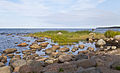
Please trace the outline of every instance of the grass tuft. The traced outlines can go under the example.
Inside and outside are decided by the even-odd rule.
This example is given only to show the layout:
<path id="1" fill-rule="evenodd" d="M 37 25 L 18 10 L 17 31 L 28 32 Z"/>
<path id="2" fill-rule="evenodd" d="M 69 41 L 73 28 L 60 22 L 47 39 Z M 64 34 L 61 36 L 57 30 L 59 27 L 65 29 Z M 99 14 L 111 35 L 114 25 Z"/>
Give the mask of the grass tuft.
<path id="1" fill-rule="evenodd" d="M 113 37 L 117 35 L 120 35 L 120 31 L 115 31 L 110 30 L 106 31 L 104 35 L 106 36 L 104 37 L 109 37 L 107 38 Z"/>

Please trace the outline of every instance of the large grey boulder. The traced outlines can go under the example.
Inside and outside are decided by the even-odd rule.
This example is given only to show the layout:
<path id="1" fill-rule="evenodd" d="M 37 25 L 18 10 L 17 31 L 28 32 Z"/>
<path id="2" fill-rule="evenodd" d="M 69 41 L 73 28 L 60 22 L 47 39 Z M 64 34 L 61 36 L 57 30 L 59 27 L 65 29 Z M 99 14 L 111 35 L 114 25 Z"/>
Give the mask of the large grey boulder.
<path id="1" fill-rule="evenodd" d="M 116 35 L 114 38 L 114 39 L 119 40 L 120 40 L 120 35 Z"/>
<path id="2" fill-rule="evenodd" d="M 0 73 L 12 73 L 11 70 L 10 66 L 3 66 L 5 67 L 0 67 Z"/>
<path id="3" fill-rule="evenodd" d="M 94 67 L 90 67 L 92 68 L 82 69 L 81 71 L 81 69 L 74 73 L 99 73 L 101 72 Z"/>
<path id="4" fill-rule="evenodd" d="M 101 39 L 97 41 L 96 45 L 99 46 L 103 46 L 107 43 L 102 39 Z"/>

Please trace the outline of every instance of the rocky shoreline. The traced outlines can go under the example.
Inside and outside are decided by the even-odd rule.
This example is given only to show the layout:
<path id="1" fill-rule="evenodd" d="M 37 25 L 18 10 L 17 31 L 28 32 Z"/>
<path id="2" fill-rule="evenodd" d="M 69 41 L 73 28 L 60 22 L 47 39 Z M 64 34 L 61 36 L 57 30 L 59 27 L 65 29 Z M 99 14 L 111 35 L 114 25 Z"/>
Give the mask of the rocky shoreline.
<path id="1" fill-rule="evenodd" d="M 22 55 L 19 55 L 20 52 L 15 48 L 9 48 L 4 50 L 0 57 L 0 73 L 120 73 L 120 35 L 117 35 L 113 38 L 109 38 L 95 39 L 94 37 L 86 39 L 86 42 L 92 43 L 94 42 L 96 47 L 98 48 L 97 51 L 94 47 L 90 47 L 83 44 L 75 45 L 74 45 L 72 49 L 66 46 L 61 47 L 60 45 L 52 44 L 48 42 L 45 41 L 47 41 L 45 37 L 33 37 L 37 39 L 31 44 L 24 43 L 26 42 L 20 43 L 16 42 L 15 45 L 17 45 L 19 47 L 27 47 L 31 48 L 23 51 L 22 50 Z M 45 52 L 45 55 L 39 55 L 35 52 L 37 51 L 41 51 Z M 83 51 L 79 51 L 75 56 L 73 53 L 79 50 L 79 49 Z M 8 62 L 9 64 L 10 65 L 6 65 L 4 64 Z M 51 47 L 47 48 L 48 45 L 51 45 Z M 31 41 L 29 40 L 23 40 L 29 42 Z M 6 60 L 10 57 L 10 61 Z M 94 33 L 89 33 L 92 34 Z M 8 34 L 7 36 L 9 36 Z M 13 35 L 12 37 L 14 37 Z M 45 49 L 46 48 L 48 49 Z M 48 57 L 45 57 L 46 56 Z"/>

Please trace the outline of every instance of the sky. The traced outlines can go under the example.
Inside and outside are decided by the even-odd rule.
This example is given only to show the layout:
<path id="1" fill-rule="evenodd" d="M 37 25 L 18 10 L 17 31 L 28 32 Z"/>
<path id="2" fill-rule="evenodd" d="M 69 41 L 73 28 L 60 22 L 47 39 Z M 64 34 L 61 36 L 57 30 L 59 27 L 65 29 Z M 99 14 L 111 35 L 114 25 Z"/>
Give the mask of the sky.
<path id="1" fill-rule="evenodd" d="M 93 28 L 107 26 L 120 26 L 120 0 L 0 0 L 0 28 Z"/>

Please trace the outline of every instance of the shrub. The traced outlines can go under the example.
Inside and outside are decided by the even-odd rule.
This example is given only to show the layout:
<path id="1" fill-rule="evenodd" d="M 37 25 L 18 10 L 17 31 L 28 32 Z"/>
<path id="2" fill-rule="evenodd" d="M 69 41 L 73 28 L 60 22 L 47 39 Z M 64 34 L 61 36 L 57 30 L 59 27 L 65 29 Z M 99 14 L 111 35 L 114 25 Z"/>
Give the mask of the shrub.
<path id="1" fill-rule="evenodd" d="M 90 31 L 76 31 L 75 33 L 84 34 L 88 34 L 92 32 Z"/>
<path id="2" fill-rule="evenodd" d="M 110 30 L 106 31 L 104 35 L 106 36 L 104 37 L 109 37 L 107 38 L 113 37 L 117 35 L 120 35 L 120 31 L 115 31 Z"/>
<path id="3" fill-rule="evenodd" d="M 117 65 L 116 70 L 120 70 L 120 66 L 118 66 Z"/>

